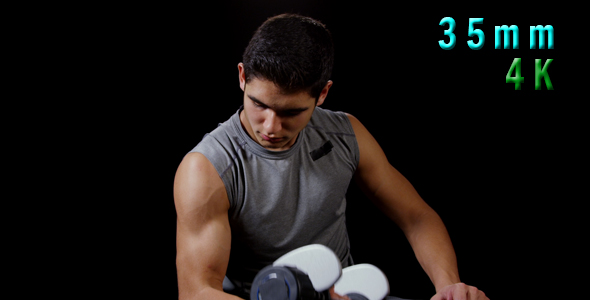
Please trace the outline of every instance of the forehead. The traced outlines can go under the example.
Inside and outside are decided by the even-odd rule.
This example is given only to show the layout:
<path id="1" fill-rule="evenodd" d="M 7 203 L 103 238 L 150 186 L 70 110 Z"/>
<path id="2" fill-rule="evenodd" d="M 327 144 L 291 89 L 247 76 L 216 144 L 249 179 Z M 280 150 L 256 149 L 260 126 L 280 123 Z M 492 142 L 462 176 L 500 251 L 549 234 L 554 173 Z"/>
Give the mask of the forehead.
<path id="1" fill-rule="evenodd" d="M 292 93 L 285 93 L 284 91 L 271 81 L 263 79 L 253 78 L 246 84 L 245 93 L 247 97 L 261 102 L 269 106 L 278 106 L 282 107 L 299 106 L 307 106 L 315 104 L 315 99 L 306 91 L 300 91 Z"/>

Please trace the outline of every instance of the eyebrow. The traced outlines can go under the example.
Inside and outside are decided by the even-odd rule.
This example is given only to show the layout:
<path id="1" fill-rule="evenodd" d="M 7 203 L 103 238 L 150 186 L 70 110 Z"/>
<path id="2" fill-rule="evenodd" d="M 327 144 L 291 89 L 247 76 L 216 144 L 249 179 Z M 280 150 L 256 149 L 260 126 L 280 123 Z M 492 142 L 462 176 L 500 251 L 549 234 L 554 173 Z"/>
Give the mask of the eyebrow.
<path id="1" fill-rule="evenodd" d="M 295 107 L 297 108 L 289 108 L 283 109 L 280 111 L 289 112 L 301 112 L 305 111 L 309 109 L 308 107 L 298 107 L 300 108 Z M 264 107 L 271 108 L 272 108 L 264 103 L 258 99 L 252 96 L 247 94 L 248 98 L 260 105 Z"/>

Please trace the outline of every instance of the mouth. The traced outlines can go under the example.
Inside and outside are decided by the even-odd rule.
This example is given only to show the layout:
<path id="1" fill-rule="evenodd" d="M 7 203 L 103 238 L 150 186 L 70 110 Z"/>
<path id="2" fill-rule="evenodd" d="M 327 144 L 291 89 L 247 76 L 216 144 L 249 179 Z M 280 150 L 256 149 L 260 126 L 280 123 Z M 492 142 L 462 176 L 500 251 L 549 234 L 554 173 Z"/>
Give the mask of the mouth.
<path id="1" fill-rule="evenodd" d="M 272 143 L 276 143 L 281 141 L 283 139 L 281 138 L 274 138 L 268 137 L 268 136 L 261 133 L 260 134 L 260 135 L 264 140 Z"/>

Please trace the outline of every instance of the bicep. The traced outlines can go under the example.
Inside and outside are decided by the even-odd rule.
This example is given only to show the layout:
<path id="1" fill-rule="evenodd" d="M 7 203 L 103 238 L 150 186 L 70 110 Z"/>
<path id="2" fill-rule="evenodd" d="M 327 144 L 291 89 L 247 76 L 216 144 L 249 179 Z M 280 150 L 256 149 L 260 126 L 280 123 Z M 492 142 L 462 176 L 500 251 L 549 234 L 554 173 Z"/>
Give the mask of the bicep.
<path id="1" fill-rule="evenodd" d="M 355 175 L 355 181 L 376 206 L 403 229 L 424 214 L 432 210 L 423 200 L 408 180 L 390 164 L 384 152 L 376 140 L 362 124 L 353 115 L 348 115 L 354 130 L 359 148 L 360 157 L 358 166 Z"/>
<path id="2" fill-rule="evenodd" d="M 174 184 L 174 196 L 177 213 L 177 265 L 179 288 L 180 293 L 193 294 L 206 287 L 211 287 L 221 290 L 229 258 L 231 242 L 231 234 L 228 217 L 229 204 L 224 185 L 211 163 L 201 153 L 192 153 L 187 155 L 178 168 Z"/>

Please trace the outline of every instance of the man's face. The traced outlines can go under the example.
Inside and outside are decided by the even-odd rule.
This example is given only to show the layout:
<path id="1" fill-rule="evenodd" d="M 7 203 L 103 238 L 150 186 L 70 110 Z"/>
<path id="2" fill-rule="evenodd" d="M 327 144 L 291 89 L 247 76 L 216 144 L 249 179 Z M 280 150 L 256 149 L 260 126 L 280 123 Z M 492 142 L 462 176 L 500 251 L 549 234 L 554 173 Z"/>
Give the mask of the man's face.
<path id="1" fill-rule="evenodd" d="M 250 82 L 246 84 L 243 74 L 243 69 L 240 64 L 240 85 L 244 91 L 244 108 L 240 115 L 240 119 L 243 126 L 251 138 L 268 150 L 277 151 L 287 150 L 294 144 L 299 133 L 308 123 L 313 113 L 316 103 L 315 98 L 311 97 L 308 93 L 304 91 L 291 94 L 284 94 L 273 82 L 254 78 Z M 331 81 L 318 100 L 317 106 L 319 106 L 323 101 L 331 84 Z"/>

